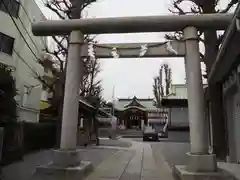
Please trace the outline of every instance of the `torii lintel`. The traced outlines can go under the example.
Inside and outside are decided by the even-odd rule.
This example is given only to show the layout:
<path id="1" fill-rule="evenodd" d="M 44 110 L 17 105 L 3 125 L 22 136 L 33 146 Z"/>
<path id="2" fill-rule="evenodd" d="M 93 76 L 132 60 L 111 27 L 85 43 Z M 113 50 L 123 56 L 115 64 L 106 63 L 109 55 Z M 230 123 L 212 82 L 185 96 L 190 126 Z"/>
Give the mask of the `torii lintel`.
<path id="1" fill-rule="evenodd" d="M 212 29 L 213 30 L 222 30 L 226 29 L 232 19 L 233 15 L 229 14 L 213 13 L 215 14 L 186 15 L 181 15 L 177 16 L 175 15 L 153 16 L 126 17 L 108 18 L 94 18 L 66 20 L 46 20 L 38 22 L 34 22 L 32 26 L 32 31 L 34 35 L 39 36 L 48 36 L 69 34 L 71 31 L 78 30 L 85 34 L 89 34 L 126 33 L 156 32 L 167 32 L 180 31 L 187 27 L 193 26 L 200 30 Z"/>

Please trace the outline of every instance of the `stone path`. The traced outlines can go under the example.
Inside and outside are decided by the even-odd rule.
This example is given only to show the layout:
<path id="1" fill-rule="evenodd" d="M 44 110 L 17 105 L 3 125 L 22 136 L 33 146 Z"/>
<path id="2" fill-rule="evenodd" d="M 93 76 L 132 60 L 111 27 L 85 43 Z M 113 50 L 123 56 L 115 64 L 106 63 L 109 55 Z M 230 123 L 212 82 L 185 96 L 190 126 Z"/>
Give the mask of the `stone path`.
<path id="1" fill-rule="evenodd" d="M 150 144 L 146 143 L 135 142 L 132 147 L 128 150 L 120 150 L 113 155 L 107 159 L 96 168 L 94 172 L 89 175 L 85 180 L 161 180 L 161 179 L 165 180 L 172 179 L 172 175 L 166 172 L 161 175 L 161 171 L 158 163 L 155 161 Z M 168 165 L 168 172 L 172 171 Z M 163 170 L 166 171 L 166 169 Z"/>

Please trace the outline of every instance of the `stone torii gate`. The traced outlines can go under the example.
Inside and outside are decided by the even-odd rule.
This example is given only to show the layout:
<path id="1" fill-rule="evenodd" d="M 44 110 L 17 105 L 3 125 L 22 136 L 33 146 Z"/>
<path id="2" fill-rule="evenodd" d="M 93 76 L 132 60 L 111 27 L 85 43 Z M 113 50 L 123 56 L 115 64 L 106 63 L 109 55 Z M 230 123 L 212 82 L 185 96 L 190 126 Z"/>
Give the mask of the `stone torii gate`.
<path id="1" fill-rule="evenodd" d="M 223 173 L 217 171 L 216 159 L 214 154 L 209 154 L 208 151 L 207 123 L 205 118 L 204 99 L 200 61 L 198 37 L 198 30 L 205 30 L 209 29 L 216 30 L 225 30 L 232 18 L 232 14 L 205 14 L 203 15 L 160 16 L 136 17 L 112 18 L 81 19 L 69 20 L 49 20 L 33 23 L 32 28 L 33 34 L 37 36 L 48 36 L 70 34 L 70 39 L 68 53 L 68 58 L 65 87 L 61 140 L 61 150 L 54 150 L 54 158 L 53 162 L 54 166 L 60 167 L 66 169 L 70 166 L 72 167 L 77 165 L 84 169 L 89 169 L 90 163 L 83 162 L 79 165 L 80 160 L 79 153 L 76 146 L 77 142 L 78 105 L 79 97 L 79 88 L 81 85 L 83 74 L 83 56 L 86 56 L 86 49 L 84 52 L 84 34 L 125 33 L 148 32 L 160 32 L 183 31 L 184 37 L 184 51 L 179 55 L 185 57 L 186 76 L 188 80 L 187 88 L 188 94 L 188 102 L 190 129 L 190 151 L 188 154 L 188 160 L 186 166 L 176 166 L 174 169 L 176 173 L 181 179 L 197 178 L 203 179 L 208 178 L 219 179 Z M 96 57 L 105 57 L 110 52 L 102 51 L 100 47 L 96 52 Z M 152 56 L 168 56 L 173 57 L 173 54 L 167 55 L 165 51 L 160 51 Z M 132 55 L 125 52 L 125 57 Z M 150 49 L 146 56 L 151 54 Z M 69 176 L 68 179 L 74 178 Z M 48 169 L 53 168 L 48 166 Z"/>

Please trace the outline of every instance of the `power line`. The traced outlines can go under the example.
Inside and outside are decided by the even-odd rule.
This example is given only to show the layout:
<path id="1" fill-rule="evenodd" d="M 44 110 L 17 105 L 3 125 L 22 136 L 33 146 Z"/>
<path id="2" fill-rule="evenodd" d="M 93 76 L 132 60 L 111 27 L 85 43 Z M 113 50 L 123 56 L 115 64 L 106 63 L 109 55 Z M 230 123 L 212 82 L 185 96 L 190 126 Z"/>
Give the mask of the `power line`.
<path id="1" fill-rule="evenodd" d="M 11 18 L 14 24 L 21 36 L 25 42 L 29 49 L 35 57 L 37 59 L 35 60 L 40 60 L 34 52 L 30 46 L 22 33 L 19 28 L 15 20 L 14 19 L 14 18 L 9 11 L 8 7 L 7 6 L 3 0 L 2 2 L 7 12 Z"/>
<path id="2" fill-rule="evenodd" d="M 10 16 L 14 24 L 21 36 L 31 52 L 33 54 L 37 61 L 40 60 L 37 56 L 33 51 L 32 49 L 26 40 L 24 36 L 20 30 L 16 22 L 13 17 L 10 13 L 5 3 L 4 2 L 3 0 L 3 4 L 7 12 Z M 37 71 L 30 66 L 18 52 L 14 49 L 13 50 L 14 52 L 19 58 L 33 73 L 35 75 L 39 78 L 37 78 L 42 84 L 44 82 L 40 79 L 39 79 L 40 76 Z M 25 30 L 28 34 L 29 36 L 28 30 L 27 32 L 26 28 L 23 23 L 21 24 L 24 26 Z"/>
<path id="3" fill-rule="evenodd" d="M 35 76 L 37 76 L 37 78 L 36 78 L 40 83 L 45 84 L 46 84 L 43 79 L 39 78 L 41 77 L 36 70 L 31 67 L 24 59 L 14 48 L 13 50 L 14 52 L 23 63 L 30 69 Z"/>
<path id="4" fill-rule="evenodd" d="M 36 71 L 30 66 L 18 52 L 14 49 L 13 50 L 14 52 L 25 65 L 36 75 L 38 75 Z"/>
<path id="5" fill-rule="evenodd" d="M 23 10 L 26 15 L 27 16 L 30 23 L 33 23 L 27 11 L 21 2 L 20 0 L 19 3 Z M 17 18 L 20 20 L 20 21 L 25 30 L 32 41 L 37 49 L 38 49 L 36 46 L 36 45 L 33 40 L 31 36 L 30 36 L 28 31 L 27 30 L 20 17 Z M 40 38 L 42 42 L 42 44 L 46 45 L 46 43 Z"/>
<path id="6" fill-rule="evenodd" d="M 18 18 L 22 25 L 25 31 L 32 42 L 38 52 L 39 52 L 39 50 L 36 44 L 32 38 L 24 24 L 21 19 L 22 18 Z"/>

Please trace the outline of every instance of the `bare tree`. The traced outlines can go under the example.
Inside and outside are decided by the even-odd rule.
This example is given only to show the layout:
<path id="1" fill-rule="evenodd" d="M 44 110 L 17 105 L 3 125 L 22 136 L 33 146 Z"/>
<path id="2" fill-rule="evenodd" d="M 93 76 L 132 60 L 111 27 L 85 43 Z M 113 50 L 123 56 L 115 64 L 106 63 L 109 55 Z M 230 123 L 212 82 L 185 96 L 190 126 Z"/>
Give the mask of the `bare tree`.
<path id="1" fill-rule="evenodd" d="M 88 74 L 84 77 L 83 86 L 85 88 L 81 89 L 81 96 L 93 96 L 100 97 L 102 89 L 101 84 L 101 80 L 97 79 L 98 76 L 101 70 L 100 68 L 100 64 L 98 60 L 99 59 L 88 57 L 86 63 L 87 67 L 86 68 L 88 72 Z"/>
<path id="2" fill-rule="evenodd" d="M 155 103 L 156 107 L 161 107 L 161 102 L 162 98 L 170 93 L 170 88 L 172 81 L 172 71 L 168 64 L 164 63 L 166 64 L 161 65 L 160 70 L 159 68 L 159 73 L 155 78 L 154 76 L 153 92 L 155 99 Z M 165 82 L 164 84 L 163 78 L 165 78 Z"/>
<path id="3" fill-rule="evenodd" d="M 227 152 L 227 143 L 225 131 L 225 123 L 223 111 L 222 96 L 222 85 L 218 83 L 214 84 L 208 83 L 208 89 L 209 95 L 208 99 L 211 104 L 211 110 L 213 133 L 213 150 L 219 159 L 225 159 Z M 226 7 L 222 9 L 219 9 L 219 4 L 221 0 L 188 0 L 191 4 L 189 10 L 183 9 L 183 5 L 188 1 L 186 0 L 173 0 L 173 8 L 169 9 L 169 11 L 175 14 L 181 15 L 186 14 L 192 14 L 215 13 L 227 13 L 236 3 L 237 5 L 238 0 L 230 0 Z M 207 30 L 203 32 L 199 32 L 199 40 L 204 44 L 205 48 L 205 54 L 200 54 L 200 58 L 202 59 L 206 66 L 206 73 L 209 74 L 216 58 L 219 47 L 222 40 L 222 35 L 218 36 L 216 30 Z M 176 32 L 173 34 L 167 34 L 166 37 L 168 39 L 182 39 L 182 32 Z M 207 78 L 207 75 L 204 77 Z"/>
<path id="4" fill-rule="evenodd" d="M 61 19 L 72 19 L 81 18 L 81 12 L 89 5 L 97 1 L 95 0 L 46 0 L 45 6 L 51 10 L 53 12 Z M 54 36 L 52 37 L 56 45 L 54 49 L 50 49 L 46 47 L 46 52 L 54 56 L 54 58 L 58 61 L 57 64 L 59 67 L 59 79 L 58 83 L 62 84 L 62 88 L 58 89 L 63 92 L 58 93 L 62 98 L 63 94 L 65 73 L 66 60 L 68 51 L 68 36 Z M 100 65 L 98 59 L 86 58 L 85 60 L 84 58 L 85 71 L 86 69 L 85 74 L 83 85 L 81 90 L 82 94 L 80 95 L 85 96 L 89 95 L 90 91 L 90 87 L 92 92 L 101 90 L 101 81 L 96 82 L 95 80 L 97 76 L 100 71 Z M 85 41 L 88 42 L 93 41 L 92 37 L 86 35 L 85 37 Z M 97 90 L 94 89 L 96 88 Z"/>
<path id="5" fill-rule="evenodd" d="M 59 142 L 57 143 L 59 146 L 60 139 L 61 125 L 62 111 L 62 107 L 64 95 L 65 75 L 65 69 L 67 62 L 66 60 L 68 55 L 68 50 L 69 38 L 68 34 L 63 36 L 52 36 L 52 40 L 54 41 L 55 47 L 53 48 L 46 47 L 46 52 L 54 57 L 56 61 L 55 66 L 57 66 L 58 72 L 56 75 L 57 77 L 55 82 L 51 84 L 47 84 L 48 88 L 52 90 L 53 94 L 52 105 L 56 107 L 58 111 L 58 138 L 57 138 Z M 82 11 L 89 5 L 97 1 L 95 0 L 45 0 L 45 6 L 58 16 L 58 18 L 63 20 L 68 19 L 77 19 L 81 18 Z M 84 67 L 85 73 L 84 71 L 83 85 L 80 90 L 80 95 L 85 97 L 92 96 L 96 96 L 101 98 L 101 94 L 102 88 L 100 80 L 97 80 L 97 76 L 100 71 L 100 64 L 98 59 L 92 58 L 85 58 L 84 61 Z M 85 39 L 87 43 L 95 40 L 86 34 Z"/>

